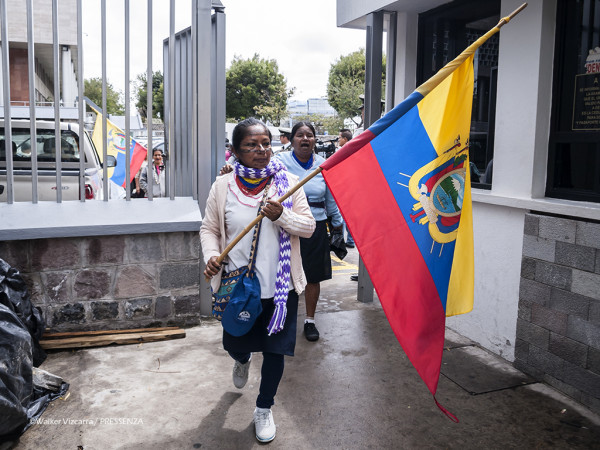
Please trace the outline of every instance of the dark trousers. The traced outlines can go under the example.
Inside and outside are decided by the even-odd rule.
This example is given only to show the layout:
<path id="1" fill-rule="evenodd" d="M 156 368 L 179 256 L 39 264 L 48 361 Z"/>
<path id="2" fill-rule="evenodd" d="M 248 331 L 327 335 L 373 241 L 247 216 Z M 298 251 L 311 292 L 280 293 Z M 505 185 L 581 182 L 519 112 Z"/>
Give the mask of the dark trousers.
<path id="1" fill-rule="evenodd" d="M 282 378 L 284 367 L 284 355 L 272 353 L 263 352 L 263 362 L 261 370 L 261 382 L 258 396 L 256 402 L 256 407 L 270 409 L 274 402 L 274 398 L 277 392 L 278 386 Z M 250 353 L 243 353 L 229 352 L 230 356 L 235 360 L 241 363 L 246 363 L 250 357 Z"/>

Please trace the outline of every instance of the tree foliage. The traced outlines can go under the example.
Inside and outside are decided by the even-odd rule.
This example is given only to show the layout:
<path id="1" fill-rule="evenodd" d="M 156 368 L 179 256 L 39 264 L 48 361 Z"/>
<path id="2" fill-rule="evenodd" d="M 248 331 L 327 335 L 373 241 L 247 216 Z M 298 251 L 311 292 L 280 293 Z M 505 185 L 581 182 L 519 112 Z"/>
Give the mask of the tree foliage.
<path id="1" fill-rule="evenodd" d="M 114 88 L 111 83 L 107 82 L 106 85 L 106 105 L 107 113 L 113 115 L 122 115 L 124 112 L 124 106 L 121 100 L 121 93 Z M 84 82 L 84 95 L 102 109 L 102 77 L 95 77 L 97 78 L 85 79 Z"/>
<path id="2" fill-rule="evenodd" d="M 325 134 L 337 136 L 340 129 L 344 128 L 344 121 L 338 116 L 325 116 L 321 114 L 311 114 L 307 115 L 294 116 L 294 122 L 309 122 L 313 124 L 318 135 L 325 135 Z"/>
<path id="3" fill-rule="evenodd" d="M 283 75 L 279 73 L 277 62 L 273 60 L 261 59 L 257 53 L 251 59 L 243 59 L 239 56 L 235 56 L 226 74 L 226 114 L 228 118 L 239 120 L 254 116 L 279 124 L 281 119 L 287 115 L 287 100 L 293 93 L 294 89 L 288 89 L 286 81 Z"/>
<path id="4" fill-rule="evenodd" d="M 272 124 L 280 124 L 281 119 L 287 116 L 287 100 L 292 93 L 293 89 L 288 91 L 285 84 L 281 84 L 273 87 L 272 92 L 264 92 L 264 98 L 267 103 L 260 105 L 254 107 L 255 114 L 265 121 L 269 120 Z"/>
<path id="5" fill-rule="evenodd" d="M 152 76 L 152 114 L 153 118 L 157 118 L 164 119 L 164 79 L 161 71 L 155 71 Z M 141 116 L 147 118 L 147 80 L 146 71 L 137 75 L 136 80 L 134 83 L 135 95 L 137 99 L 136 106 Z"/>
<path id="6" fill-rule="evenodd" d="M 341 57 L 332 64 L 330 68 L 327 89 L 328 101 L 342 119 L 351 119 L 356 122 L 354 118 L 360 115 L 360 107 L 363 101 L 358 97 L 365 92 L 365 70 L 366 65 L 365 50 L 362 49 Z M 386 62 L 384 56 L 382 62 L 382 92 L 385 92 L 385 66 Z"/>

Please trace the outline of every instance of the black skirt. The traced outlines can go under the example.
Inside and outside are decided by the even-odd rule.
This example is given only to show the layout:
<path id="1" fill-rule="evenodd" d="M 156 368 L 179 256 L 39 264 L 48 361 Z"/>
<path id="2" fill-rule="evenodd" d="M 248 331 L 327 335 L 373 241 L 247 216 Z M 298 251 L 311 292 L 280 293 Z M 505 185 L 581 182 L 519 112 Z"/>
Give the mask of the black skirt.
<path id="1" fill-rule="evenodd" d="M 323 221 L 317 221 L 315 230 L 313 234 L 310 238 L 300 238 L 300 245 L 302 260 L 302 264 L 308 283 L 318 283 L 332 278 L 332 271 L 330 251 L 329 238 L 327 232 L 327 223 L 324 219 Z"/>
<path id="2" fill-rule="evenodd" d="M 252 328 L 247 334 L 237 337 L 231 335 L 223 329 L 223 346 L 226 351 L 238 353 L 264 352 L 294 356 L 294 352 L 296 340 L 298 300 L 298 295 L 295 290 L 289 292 L 287 303 L 287 314 L 283 329 L 278 333 L 268 336 L 268 332 L 267 328 L 271 320 L 274 309 L 274 305 L 273 298 L 261 299 L 263 309 Z"/>

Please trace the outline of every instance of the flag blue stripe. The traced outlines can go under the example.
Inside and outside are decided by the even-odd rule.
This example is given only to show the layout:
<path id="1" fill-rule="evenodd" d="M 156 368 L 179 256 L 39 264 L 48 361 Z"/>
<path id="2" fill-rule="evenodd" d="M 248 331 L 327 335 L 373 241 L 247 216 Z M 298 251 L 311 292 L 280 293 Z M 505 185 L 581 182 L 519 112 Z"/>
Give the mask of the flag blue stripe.
<path id="1" fill-rule="evenodd" d="M 440 243 L 435 243 L 432 250 L 433 240 L 428 229 L 428 223 L 421 225 L 418 221 L 424 214 L 416 218 L 414 222 L 410 215 L 419 212 L 412 210 L 413 205 L 418 202 L 409 192 L 408 185 L 411 176 L 419 169 L 433 160 L 438 156 L 419 116 L 418 106 L 414 106 L 394 123 L 389 126 L 371 141 L 371 146 L 401 212 L 431 274 L 445 311 L 450 274 L 455 246 L 454 241 L 443 245 L 443 251 Z M 397 270 L 404 270 L 401 266 Z"/>
<path id="2" fill-rule="evenodd" d="M 120 152 L 116 156 L 117 164 L 112 175 L 110 179 L 115 183 L 120 186 L 124 183 L 126 174 L 125 172 L 126 160 L 125 155 Z"/>
<path id="3" fill-rule="evenodd" d="M 423 95 L 416 91 L 413 91 L 406 99 L 396 106 L 373 124 L 369 129 L 375 136 L 379 135 L 386 129 L 403 116 L 416 105 L 417 105 L 420 100 L 423 99 Z"/>

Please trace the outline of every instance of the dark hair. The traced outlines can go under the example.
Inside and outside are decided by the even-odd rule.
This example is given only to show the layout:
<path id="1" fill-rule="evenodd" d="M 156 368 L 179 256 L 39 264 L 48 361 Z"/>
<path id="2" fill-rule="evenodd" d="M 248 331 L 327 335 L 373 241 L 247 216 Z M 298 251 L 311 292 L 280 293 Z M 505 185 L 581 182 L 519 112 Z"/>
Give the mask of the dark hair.
<path id="1" fill-rule="evenodd" d="M 255 118 L 251 117 L 242 121 L 237 124 L 232 133 L 232 145 L 233 149 L 237 152 L 240 148 L 241 142 L 248 133 L 248 128 L 255 126 L 262 126 L 265 130 L 269 137 L 269 141 L 273 140 L 272 139 L 272 135 L 270 131 L 266 125 L 261 121 Z"/>
<path id="2" fill-rule="evenodd" d="M 348 141 L 350 141 L 352 138 L 352 133 L 349 129 L 343 128 L 345 129 L 341 129 L 339 132 L 342 138 L 344 138 Z"/>
<path id="3" fill-rule="evenodd" d="M 305 126 L 311 129 L 316 138 L 316 132 L 314 126 L 309 122 L 302 121 L 297 123 L 293 126 L 291 133 L 291 139 L 293 139 L 298 130 L 302 127 Z"/>

